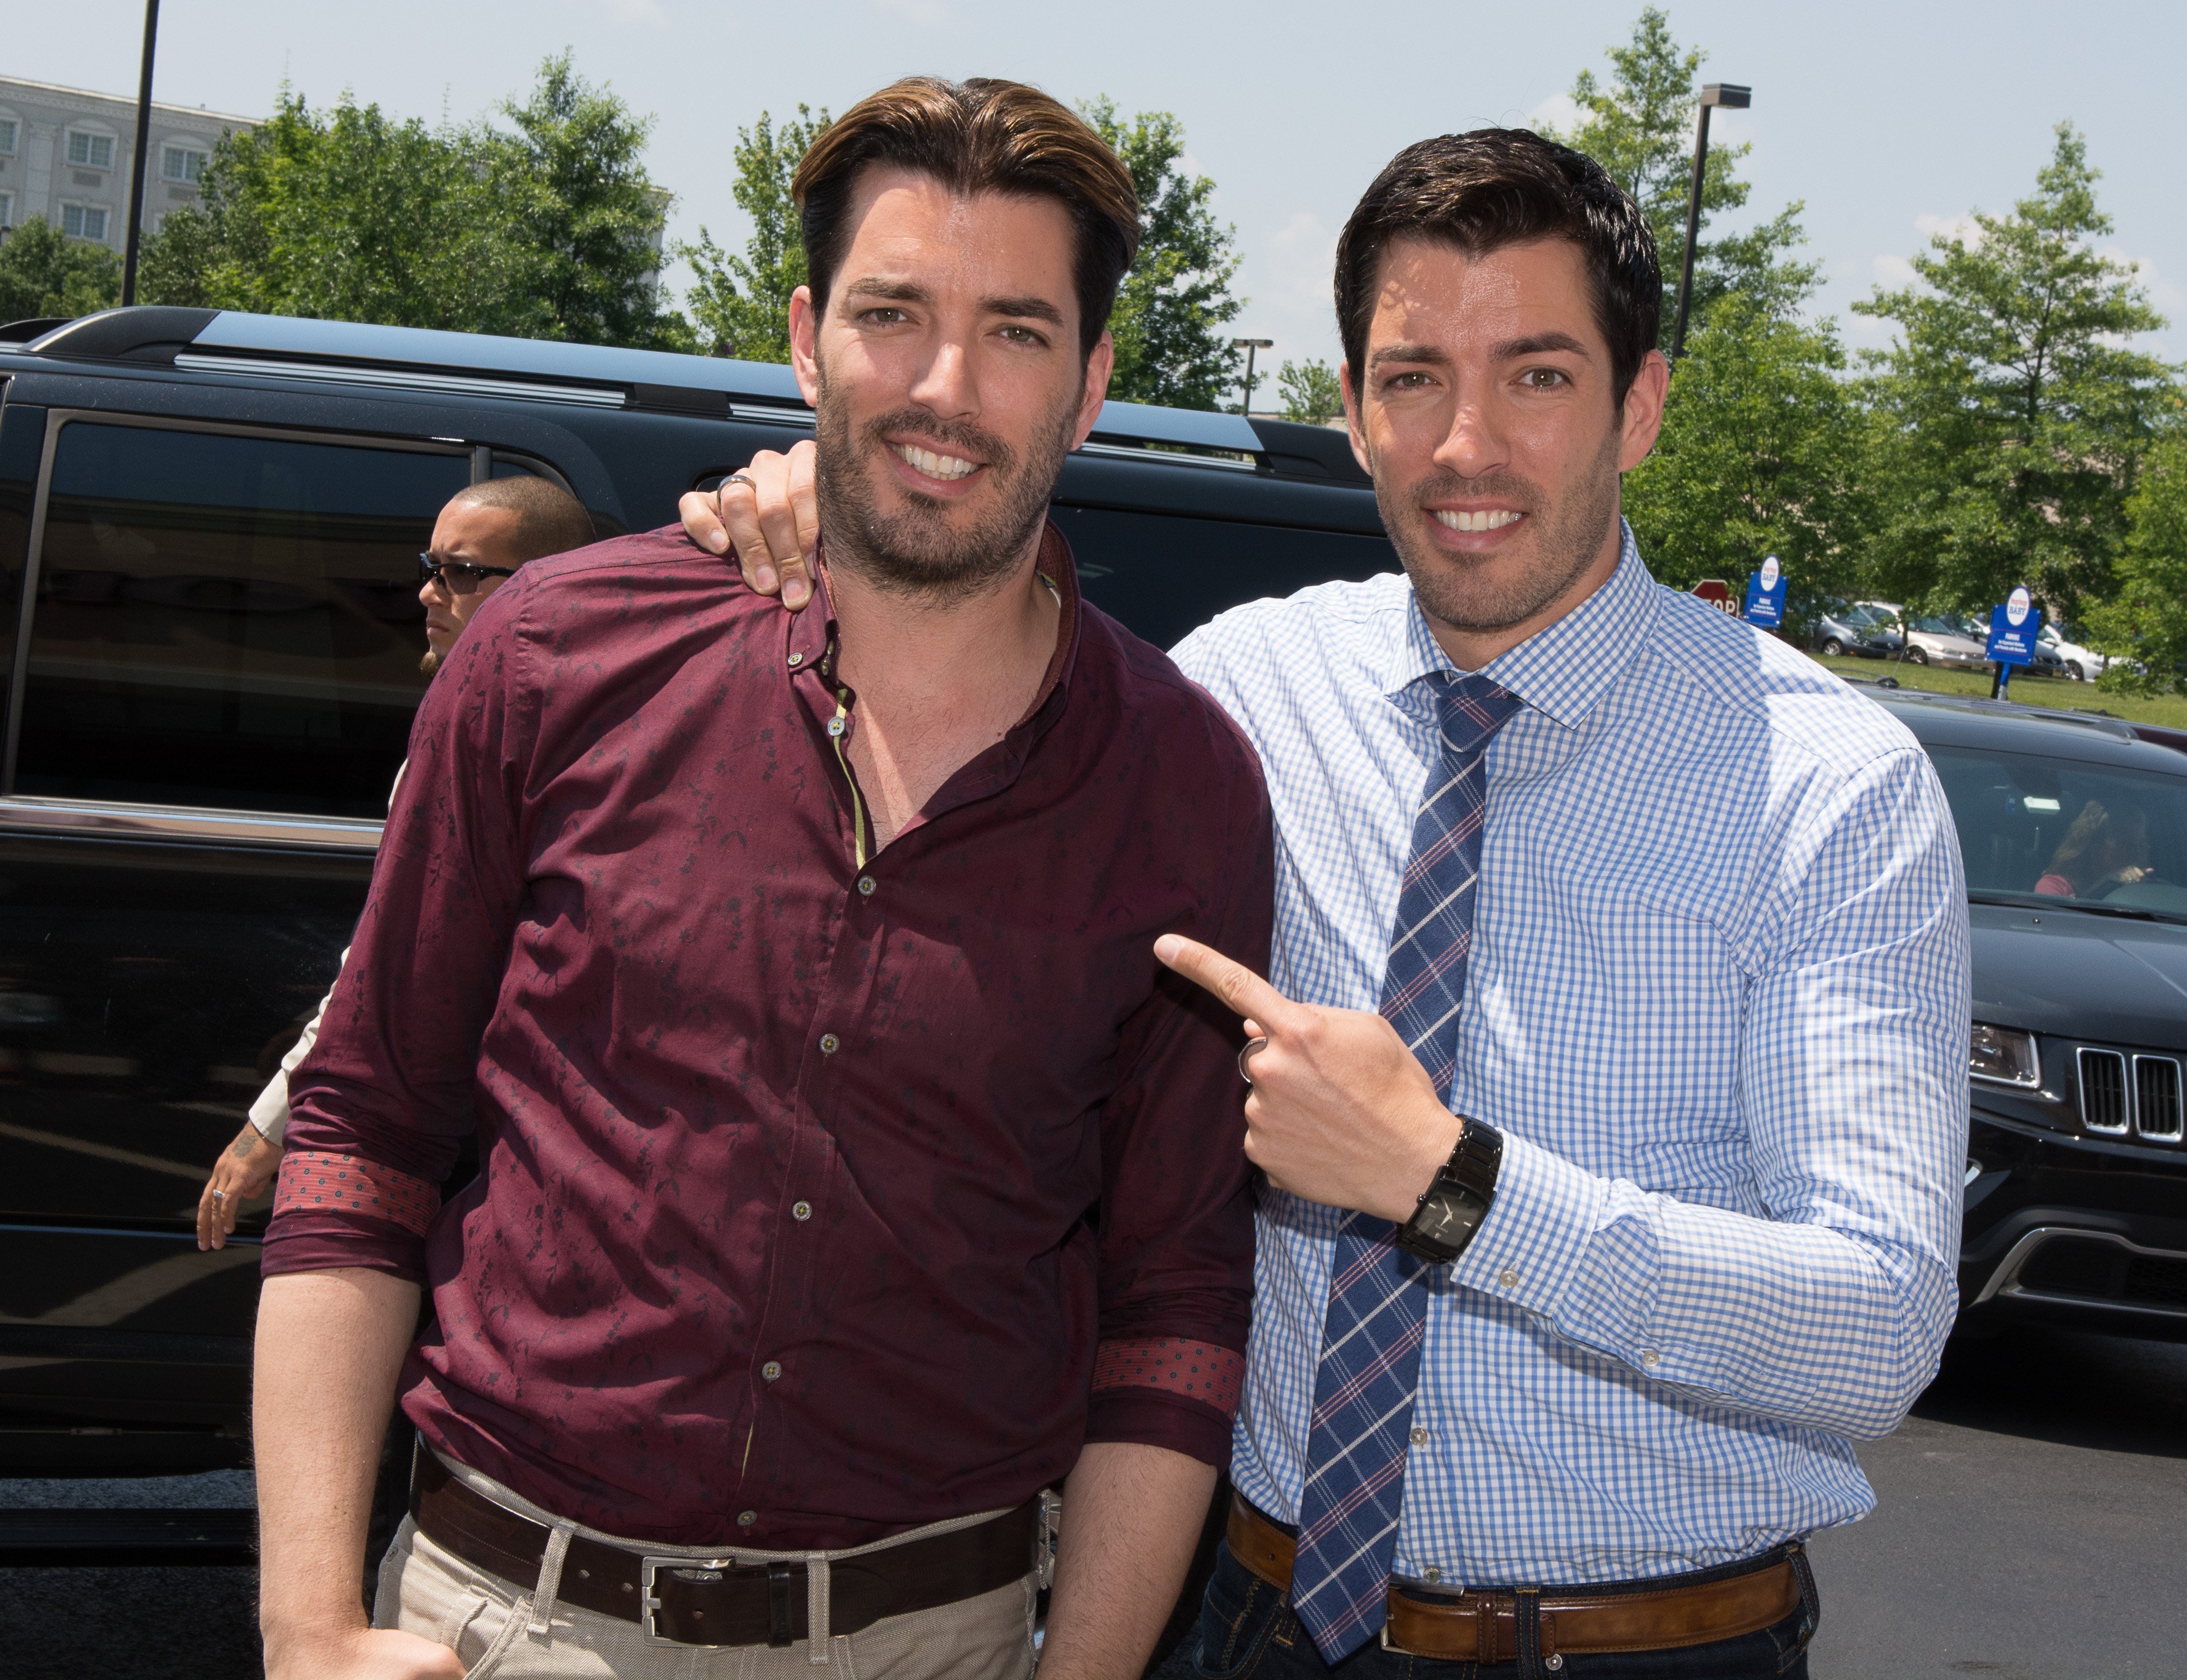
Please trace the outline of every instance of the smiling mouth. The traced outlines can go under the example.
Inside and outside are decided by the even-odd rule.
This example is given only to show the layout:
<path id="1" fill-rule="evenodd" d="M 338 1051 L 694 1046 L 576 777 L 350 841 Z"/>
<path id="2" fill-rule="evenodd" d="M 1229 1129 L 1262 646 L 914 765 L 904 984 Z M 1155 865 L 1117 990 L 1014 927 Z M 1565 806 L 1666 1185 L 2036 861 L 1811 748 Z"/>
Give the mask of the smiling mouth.
<path id="1" fill-rule="evenodd" d="M 978 469 L 981 464 L 951 455 L 941 454 L 908 444 L 891 443 L 889 447 L 898 458 L 924 475 L 942 481 L 952 481 L 963 479 Z"/>
<path id="2" fill-rule="evenodd" d="M 1492 531 L 1510 525 L 1525 516 L 1521 511 L 1510 509 L 1489 509 L 1476 511 L 1431 509 L 1431 517 L 1448 529 L 1459 531 L 1476 532 Z"/>

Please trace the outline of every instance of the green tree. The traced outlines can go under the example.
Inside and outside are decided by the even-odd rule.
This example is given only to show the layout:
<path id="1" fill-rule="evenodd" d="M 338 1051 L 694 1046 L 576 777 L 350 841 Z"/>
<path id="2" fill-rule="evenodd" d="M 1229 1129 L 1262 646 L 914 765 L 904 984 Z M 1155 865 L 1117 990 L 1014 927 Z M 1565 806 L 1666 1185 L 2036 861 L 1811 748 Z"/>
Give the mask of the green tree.
<path id="1" fill-rule="evenodd" d="M 1690 335 L 1673 378 L 1662 431 L 1650 458 L 1625 478 L 1624 507 L 1643 553 L 1662 581 L 1684 588 L 1712 576 L 1738 583 L 1768 553 L 1779 556 L 1799 596 L 1842 593 L 1852 583 L 1859 548 L 1859 453 L 1846 446 L 1859 428 L 1833 323 L 1806 326 L 1758 298 L 1729 291 Z"/>
<path id="2" fill-rule="evenodd" d="M 1324 359 L 1314 358 L 1300 364 L 1285 360 L 1276 378 L 1282 397 L 1282 419 L 1313 425 L 1325 424 L 1343 414 L 1343 406 L 1337 371 Z"/>
<path id="3" fill-rule="evenodd" d="M 645 130 L 612 96 L 584 85 L 565 59 L 548 60 L 530 98 L 505 107 L 515 131 L 398 119 L 346 97 L 324 111 L 284 88 L 271 118 L 252 132 L 223 138 L 205 171 L 200 205 L 175 211 L 146 246 L 139 292 L 144 301 L 290 315 L 599 342 L 671 346 L 689 340 L 680 317 L 662 308 L 652 244 L 666 200 L 645 178 L 638 157 Z"/>
<path id="4" fill-rule="evenodd" d="M 491 178 L 522 274 L 523 335 L 581 342 L 678 349 L 691 346 L 690 328 L 666 303 L 659 277 L 661 234 L 671 196 L 651 183 L 643 160 L 651 120 L 635 116 L 619 98 L 578 76 L 567 52 L 543 61 L 528 98 L 505 101 L 499 110 L 517 132 L 477 136 L 495 160 Z"/>
<path id="5" fill-rule="evenodd" d="M 1082 104 L 1081 112 L 1116 151 L 1131 174 L 1141 207 L 1141 241 L 1137 260 L 1122 283 L 1109 324 L 1116 342 L 1116 362 L 1109 394 L 1118 400 L 1212 410 L 1231 400 L 1242 375 L 1242 355 L 1230 346 L 1224 328 L 1245 306 L 1229 289 L 1242 259 L 1234 251 L 1234 229 L 1217 222 L 1210 205 L 1215 185 L 1209 177 L 1188 175 L 1180 166 L 1185 143 L 1183 126 L 1172 113 L 1142 112 L 1125 122 L 1110 98 L 1103 97 Z"/>
<path id="6" fill-rule="evenodd" d="M 1962 609 L 1987 608 L 2017 582 L 2027 582 L 2054 615 L 2072 617 L 2111 593 L 2138 465 L 2167 388 L 2167 368 L 2123 341 L 2163 325 L 2128 266 L 2100 254 L 2091 243 L 2112 226 L 2096 204 L 2097 179 L 2081 134 L 2066 122 L 2031 195 L 2004 216 L 1976 213 L 1971 233 L 1940 233 L 1914 261 L 1917 284 L 1877 293 L 1853 307 L 1897 326 L 1900 342 L 1870 360 L 1876 427 L 1877 582 L 1899 597 Z"/>
<path id="7" fill-rule="evenodd" d="M 33 216 L 14 228 L 0 243 L 0 322 L 78 316 L 114 306 L 120 296 L 121 262 L 112 251 L 101 244 L 68 239 L 41 216 Z"/>
<path id="8" fill-rule="evenodd" d="M 1611 68 L 1607 81 L 1583 69 L 1570 92 L 1581 117 L 1569 130 L 1545 125 L 1545 134 L 1594 157 L 1634 198 L 1655 233 L 1664 282 L 1661 343 L 1669 347 L 1684 248 L 1702 50 L 1681 48 L 1663 12 L 1651 5 L 1641 12 L 1628 43 L 1605 50 Z M 1689 331 L 1728 290 L 1741 289 L 1779 299 L 1811 291 L 1819 268 L 1791 261 L 1789 253 L 1796 238 L 1796 204 L 1764 227 L 1733 239 L 1697 244 Z M 1745 206 L 1751 188 L 1736 178 L 1736 167 L 1751 149 L 1746 143 L 1727 144 L 1712 138 L 1702 186 L 1701 228 L 1706 233 L 1711 216 Z"/>
<path id="9" fill-rule="evenodd" d="M 751 129 L 739 129 L 733 155 L 737 170 L 733 196 L 753 223 L 742 256 L 724 254 L 702 224 L 698 242 L 678 248 L 694 269 L 696 282 L 688 298 L 693 319 L 711 353 L 748 360 L 787 363 L 790 359 L 788 309 L 791 294 L 807 279 L 801 220 L 790 191 L 791 180 L 805 153 L 832 121 L 824 107 L 817 118 L 801 103 L 796 118 L 775 127 L 769 113 L 763 111 Z"/>
<path id="10" fill-rule="evenodd" d="M 2117 655 L 2101 681 L 2108 688 L 2168 693 L 2187 688 L 2187 406 L 2175 396 L 2169 423 L 2145 454 L 2137 484 L 2127 506 L 2128 531 L 2118 567 L 2116 596 L 2089 610 L 2088 630 L 2103 649 Z"/>

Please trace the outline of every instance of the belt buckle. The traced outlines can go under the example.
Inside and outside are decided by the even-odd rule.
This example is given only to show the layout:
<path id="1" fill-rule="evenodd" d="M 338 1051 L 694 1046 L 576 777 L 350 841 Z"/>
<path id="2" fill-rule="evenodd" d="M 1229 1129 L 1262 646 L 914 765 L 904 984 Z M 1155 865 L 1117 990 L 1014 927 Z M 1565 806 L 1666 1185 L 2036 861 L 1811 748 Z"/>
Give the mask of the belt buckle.
<path id="1" fill-rule="evenodd" d="M 728 1571 L 739 1566 L 734 1559 L 711 1559 L 646 1555 L 640 1557 L 641 1589 L 639 1622 L 641 1638 L 645 1644 L 677 1649 L 727 1649 L 723 1646 L 707 1645 L 672 1638 L 655 1631 L 655 1613 L 663 1607 L 655 1591 L 656 1576 L 662 1569 L 697 1570 L 697 1579 L 724 1579 Z"/>

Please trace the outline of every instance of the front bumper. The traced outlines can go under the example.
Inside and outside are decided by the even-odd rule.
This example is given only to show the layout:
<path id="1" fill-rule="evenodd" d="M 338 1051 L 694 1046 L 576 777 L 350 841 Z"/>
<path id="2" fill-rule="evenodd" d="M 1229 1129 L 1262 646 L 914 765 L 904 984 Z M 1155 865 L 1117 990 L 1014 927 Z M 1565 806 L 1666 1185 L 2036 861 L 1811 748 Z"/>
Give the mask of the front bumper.
<path id="1" fill-rule="evenodd" d="M 1978 1090 L 1970 1131 L 1970 1166 L 1959 1278 L 1962 1321 L 2038 1318 L 2117 1334 L 2187 1340 L 2187 1151 L 2171 1146 L 2068 1133 L 1988 1109 Z"/>

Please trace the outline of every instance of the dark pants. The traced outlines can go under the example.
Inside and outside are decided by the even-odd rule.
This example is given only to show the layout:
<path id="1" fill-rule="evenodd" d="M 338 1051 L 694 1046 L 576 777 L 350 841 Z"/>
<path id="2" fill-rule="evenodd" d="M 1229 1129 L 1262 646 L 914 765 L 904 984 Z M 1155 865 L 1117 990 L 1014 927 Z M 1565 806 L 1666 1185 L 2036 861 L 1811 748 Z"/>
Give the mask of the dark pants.
<path id="1" fill-rule="evenodd" d="M 1382 1649 L 1373 1641 L 1332 1669 L 1324 1665 L 1281 1593 L 1251 1573 L 1234 1558 L 1226 1544 L 1221 1548 L 1203 1606 L 1191 1672 L 1205 1680 L 1297 1680 L 1335 1673 L 1350 1680 L 1807 1680 L 1806 1648 L 1819 1619 L 1819 1604 L 1803 1554 L 1795 1562 L 1802 1586 L 1802 1605 L 1782 1622 L 1753 1633 L 1708 1644 L 1656 1652 L 1565 1655 L 1560 1669 L 1549 1670 L 1540 1656 L 1524 1656 L 1490 1665 L 1444 1661 Z M 1740 1573 L 1745 1565 L 1673 1578 L 1681 1582 L 1699 1582 Z M 1661 1587 L 1662 1581 L 1619 1585 Z"/>

